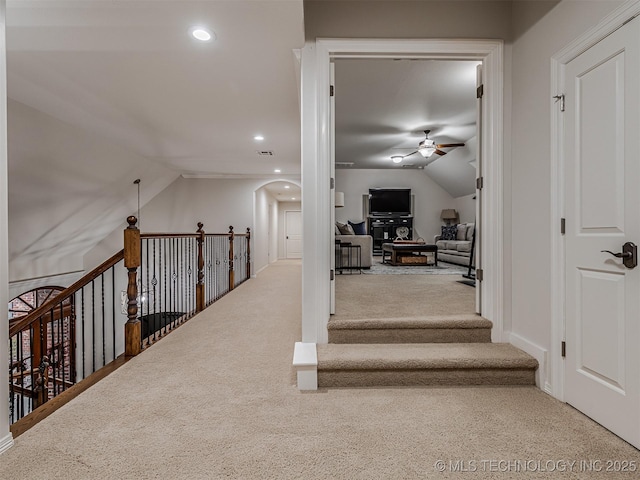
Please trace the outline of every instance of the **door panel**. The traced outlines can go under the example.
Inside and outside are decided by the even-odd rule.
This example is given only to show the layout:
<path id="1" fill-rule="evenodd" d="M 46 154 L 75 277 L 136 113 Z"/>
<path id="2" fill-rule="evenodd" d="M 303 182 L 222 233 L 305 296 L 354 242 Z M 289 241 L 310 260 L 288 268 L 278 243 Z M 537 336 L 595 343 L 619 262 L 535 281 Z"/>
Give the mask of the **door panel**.
<path id="1" fill-rule="evenodd" d="M 576 368 L 580 373 L 615 389 L 624 390 L 625 381 L 624 377 L 625 337 L 624 312 L 623 304 L 625 281 L 624 274 L 584 270 L 579 268 L 577 272 L 580 277 L 577 283 L 577 301 L 579 308 L 577 319 L 577 332 L 581 341 L 576 345 L 580 348 L 576 353 Z"/>
<path id="2" fill-rule="evenodd" d="M 286 258 L 302 258 L 302 230 L 301 211 L 285 211 L 285 223 L 286 241 L 285 245 L 286 249 Z"/>
<path id="3" fill-rule="evenodd" d="M 627 269 L 622 262 L 601 250 L 621 251 L 623 243 L 640 241 L 640 198 L 638 194 L 640 147 L 639 123 L 640 107 L 638 88 L 640 81 L 640 21 L 635 19 L 567 64 L 565 68 L 566 94 L 564 161 L 566 231 L 565 240 L 566 303 L 565 308 L 567 354 L 565 364 L 565 400 L 632 444 L 640 447 L 640 357 L 638 353 L 640 313 L 640 269 Z"/>
<path id="4" fill-rule="evenodd" d="M 578 116 L 576 145 L 586 154 L 580 156 L 581 161 L 576 171 L 580 202 L 578 203 L 582 234 L 593 228 L 598 233 L 603 233 L 601 229 L 611 229 L 619 232 L 623 231 L 624 215 L 624 77 L 625 53 L 624 50 L 576 77 L 577 104 L 581 109 Z M 608 95 L 602 95 L 602 89 L 605 85 L 608 90 Z"/>

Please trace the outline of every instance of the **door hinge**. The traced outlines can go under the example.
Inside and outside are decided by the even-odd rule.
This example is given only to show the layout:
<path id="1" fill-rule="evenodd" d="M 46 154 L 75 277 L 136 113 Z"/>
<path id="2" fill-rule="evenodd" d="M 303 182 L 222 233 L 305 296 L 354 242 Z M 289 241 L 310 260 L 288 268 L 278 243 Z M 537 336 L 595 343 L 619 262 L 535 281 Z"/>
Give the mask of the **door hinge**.
<path id="1" fill-rule="evenodd" d="M 476 280 L 481 281 L 483 281 L 483 269 L 476 269 Z"/>
<path id="2" fill-rule="evenodd" d="M 481 85 L 477 87 L 477 93 L 476 91 L 477 99 L 479 99 L 483 97 L 484 90 L 484 86 L 482 83 Z"/>
<path id="3" fill-rule="evenodd" d="M 563 358 L 566 357 L 566 343 L 567 342 L 563 341 L 561 343 L 561 354 Z"/>
<path id="4" fill-rule="evenodd" d="M 330 85 L 330 97 L 333 97 L 334 95 L 334 86 L 332 85 Z"/>
<path id="5" fill-rule="evenodd" d="M 476 188 L 479 190 L 483 189 L 484 184 L 483 177 L 478 177 L 476 180 Z"/>
<path id="6" fill-rule="evenodd" d="M 330 280 L 333 281 L 335 276 L 334 270 L 332 270 L 334 269 L 330 270 Z"/>
<path id="7" fill-rule="evenodd" d="M 566 220 L 565 218 L 561 218 L 560 221 L 561 225 L 560 226 L 560 231 L 561 235 L 565 235 L 566 229 Z"/>
<path id="8" fill-rule="evenodd" d="M 563 112 L 565 111 L 565 95 L 563 94 L 559 94 L 561 95 L 556 95 L 551 98 L 554 98 L 557 104 L 558 101 L 560 101 L 560 111 Z"/>
<path id="9" fill-rule="evenodd" d="M 330 189 L 334 189 L 335 187 L 335 178 L 331 177 L 333 178 L 330 178 Z"/>

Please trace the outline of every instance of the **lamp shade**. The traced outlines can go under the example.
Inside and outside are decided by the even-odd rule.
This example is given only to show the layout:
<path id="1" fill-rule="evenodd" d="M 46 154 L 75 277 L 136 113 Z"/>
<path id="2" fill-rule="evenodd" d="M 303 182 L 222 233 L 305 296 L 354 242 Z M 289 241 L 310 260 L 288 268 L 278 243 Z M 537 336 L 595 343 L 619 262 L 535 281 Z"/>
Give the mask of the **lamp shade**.
<path id="1" fill-rule="evenodd" d="M 344 192 L 340 192 L 336 191 L 335 194 L 335 206 L 336 208 L 345 206 L 344 199 Z"/>
<path id="2" fill-rule="evenodd" d="M 425 158 L 427 158 L 435 153 L 436 147 L 435 148 L 435 143 L 434 141 L 429 139 L 425 139 L 424 141 L 420 142 L 418 149 L 418 152 Z"/>
<path id="3" fill-rule="evenodd" d="M 441 219 L 444 220 L 452 220 L 457 219 L 457 213 L 455 209 L 443 209 L 441 213 Z"/>

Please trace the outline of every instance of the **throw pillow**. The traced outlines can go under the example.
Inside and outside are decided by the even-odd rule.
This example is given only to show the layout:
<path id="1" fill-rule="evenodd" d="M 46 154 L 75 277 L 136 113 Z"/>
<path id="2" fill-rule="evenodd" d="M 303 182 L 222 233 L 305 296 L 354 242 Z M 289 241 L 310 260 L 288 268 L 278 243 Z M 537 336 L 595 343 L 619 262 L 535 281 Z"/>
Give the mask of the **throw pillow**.
<path id="1" fill-rule="evenodd" d="M 349 225 L 343 224 L 339 222 L 335 222 L 338 229 L 342 235 L 348 235 L 353 234 L 352 230 Z"/>
<path id="2" fill-rule="evenodd" d="M 457 225 L 443 225 L 441 231 L 441 240 L 456 240 L 457 236 Z"/>
<path id="3" fill-rule="evenodd" d="M 348 224 L 353 228 L 355 235 L 366 235 L 366 226 L 365 221 L 363 221 L 358 223 L 354 223 L 348 220 Z"/>
<path id="4" fill-rule="evenodd" d="M 475 228 L 475 224 L 473 223 L 469 223 L 471 224 L 467 224 L 467 227 L 466 240 L 472 241 L 474 232 Z"/>
<path id="5" fill-rule="evenodd" d="M 457 227 L 457 233 L 456 240 L 460 240 L 462 241 L 466 240 L 467 226 L 467 224 L 458 224 Z"/>

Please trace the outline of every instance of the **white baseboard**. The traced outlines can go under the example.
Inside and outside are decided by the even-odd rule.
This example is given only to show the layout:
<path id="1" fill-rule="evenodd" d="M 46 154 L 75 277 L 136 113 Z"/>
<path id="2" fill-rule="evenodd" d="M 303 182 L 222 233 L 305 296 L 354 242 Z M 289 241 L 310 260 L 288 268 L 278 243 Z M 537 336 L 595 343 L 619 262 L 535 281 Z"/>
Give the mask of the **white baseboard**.
<path id="1" fill-rule="evenodd" d="M 519 335 L 514 333 L 510 333 L 509 340 L 511 344 L 532 356 L 538 361 L 539 367 L 536 373 L 536 385 L 545 392 L 551 394 L 551 387 L 548 381 L 547 368 L 548 351 Z"/>
<path id="2" fill-rule="evenodd" d="M 14 441 L 13 437 L 11 433 L 8 433 L 4 438 L 0 440 L 0 454 L 4 453 L 6 451 L 14 445 Z"/>
<path id="3" fill-rule="evenodd" d="M 258 274 L 267 268 L 270 264 L 268 264 L 255 271 L 252 275 L 252 276 L 254 279 L 257 275 Z"/>

